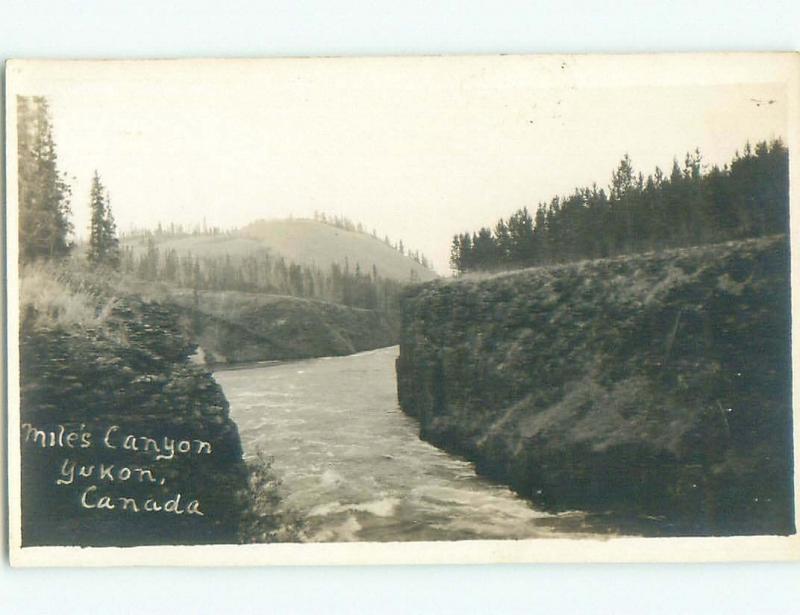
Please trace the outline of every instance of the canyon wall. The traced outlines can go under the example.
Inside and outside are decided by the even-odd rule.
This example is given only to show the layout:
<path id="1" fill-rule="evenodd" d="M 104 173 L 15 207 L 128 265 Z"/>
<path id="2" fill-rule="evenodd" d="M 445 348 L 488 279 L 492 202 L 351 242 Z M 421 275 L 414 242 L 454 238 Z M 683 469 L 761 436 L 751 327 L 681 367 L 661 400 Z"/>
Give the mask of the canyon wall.
<path id="1" fill-rule="evenodd" d="M 782 236 L 471 277 L 435 281 L 411 287 L 404 295 L 397 371 L 399 401 L 404 411 L 418 419 L 422 438 L 474 461 L 479 472 L 507 484 L 538 505 L 551 510 L 581 509 L 609 515 L 634 532 L 683 535 L 789 533 L 793 530 L 789 259 L 788 240 Z"/>

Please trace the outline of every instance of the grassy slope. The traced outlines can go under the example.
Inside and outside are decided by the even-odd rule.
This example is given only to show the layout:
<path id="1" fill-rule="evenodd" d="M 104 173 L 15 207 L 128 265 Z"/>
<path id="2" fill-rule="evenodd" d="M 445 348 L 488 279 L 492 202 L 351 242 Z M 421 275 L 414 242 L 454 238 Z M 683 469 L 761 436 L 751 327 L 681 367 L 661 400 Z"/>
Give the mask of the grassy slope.
<path id="1" fill-rule="evenodd" d="M 283 256 L 290 261 L 307 265 L 315 265 L 326 271 L 334 261 L 343 266 L 347 256 L 352 271 L 359 264 L 363 272 L 370 273 L 374 263 L 380 276 L 401 281 L 408 281 L 412 269 L 420 281 L 435 279 L 436 274 L 396 251 L 381 241 L 366 234 L 348 231 L 320 222 L 304 219 L 288 220 L 261 221 L 250 224 L 242 230 L 239 236 L 229 237 L 192 236 L 165 240 L 159 243 L 160 250 L 174 249 L 180 254 L 192 253 L 197 256 L 242 256 L 267 250 Z M 142 239 L 130 239 L 126 242 L 136 250 L 143 250 L 146 244 Z"/>
<path id="2" fill-rule="evenodd" d="M 404 299 L 398 379 L 401 406 L 420 419 L 423 437 L 473 458 L 481 471 L 510 483 L 521 493 L 555 510 L 572 507 L 660 517 L 654 533 L 780 533 L 792 530 L 788 245 L 784 237 L 757 240 L 534 269 L 514 273 L 436 282 L 411 288 Z"/>

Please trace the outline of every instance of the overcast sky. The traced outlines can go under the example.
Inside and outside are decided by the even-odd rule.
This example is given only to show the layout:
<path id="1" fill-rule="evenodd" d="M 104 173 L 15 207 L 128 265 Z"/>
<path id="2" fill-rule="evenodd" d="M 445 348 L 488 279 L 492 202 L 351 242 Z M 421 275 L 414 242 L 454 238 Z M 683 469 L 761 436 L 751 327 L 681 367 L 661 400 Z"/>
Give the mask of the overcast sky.
<path id="1" fill-rule="evenodd" d="M 119 229 L 174 223 L 241 227 L 254 219 L 311 216 L 315 210 L 346 216 L 430 256 L 439 272 L 447 272 L 451 235 L 490 224 L 518 209 L 595 182 L 604 187 L 622 154 L 629 153 L 637 169 L 649 174 L 656 164 L 668 170 L 672 160 L 699 146 L 707 163 L 725 163 L 745 142 L 787 136 L 786 62 L 766 56 L 719 56 L 709 60 L 695 57 L 489 57 L 211 62 L 91 63 L 20 63 L 7 70 L 15 92 L 49 96 L 61 166 L 72 177 L 75 232 L 87 234 L 89 181 L 96 168 L 109 190 Z"/>

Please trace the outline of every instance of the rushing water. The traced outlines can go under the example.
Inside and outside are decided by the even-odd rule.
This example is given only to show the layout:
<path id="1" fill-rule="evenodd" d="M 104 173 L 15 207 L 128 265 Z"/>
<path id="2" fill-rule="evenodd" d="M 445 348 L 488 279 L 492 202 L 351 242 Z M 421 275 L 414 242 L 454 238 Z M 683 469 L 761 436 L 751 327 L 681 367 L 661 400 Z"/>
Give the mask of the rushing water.
<path id="1" fill-rule="evenodd" d="M 418 423 L 398 409 L 394 368 L 397 346 L 344 357 L 325 358 L 216 372 L 215 376 L 231 404 L 231 414 L 238 425 L 246 457 L 261 451 L 274 458 L 273 468 L 283 481 L 285 503 L 304 517 L 306 539 L 313 541 L 443 540 L 546 537 L 567 529 L 581 529 L 581 514 L 552 515 L 538 511 L 508 489 L 477 476 L 471 463 L 442 451 L 418 438 Z"/>

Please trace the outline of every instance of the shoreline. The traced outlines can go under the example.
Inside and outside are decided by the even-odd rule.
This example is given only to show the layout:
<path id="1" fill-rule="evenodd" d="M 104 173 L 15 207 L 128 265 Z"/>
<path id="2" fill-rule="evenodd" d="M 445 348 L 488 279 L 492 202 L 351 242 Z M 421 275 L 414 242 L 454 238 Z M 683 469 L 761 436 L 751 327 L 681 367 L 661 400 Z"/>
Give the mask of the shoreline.
<path id="1" fill-rule="evenodd" d="M 341 355 L 323 355 L 319 356 L 295 359 L 278 360 L 269 360 L 254 362 L 246 362 L 224 363 L 212 365 L 202 364 L 212 373 L 227 371 L 233 371 L 256 368 L 275 367 L 281 365 L 287 365 L 300 363 L 308 361 L 327 359 L 333 359 L 358 356 L 395 347 L 399 348 L 399 344 L 394 344 L 389 346 L 384 346 L 372 349 Z"/>

